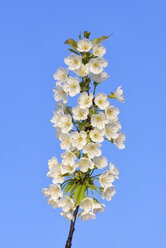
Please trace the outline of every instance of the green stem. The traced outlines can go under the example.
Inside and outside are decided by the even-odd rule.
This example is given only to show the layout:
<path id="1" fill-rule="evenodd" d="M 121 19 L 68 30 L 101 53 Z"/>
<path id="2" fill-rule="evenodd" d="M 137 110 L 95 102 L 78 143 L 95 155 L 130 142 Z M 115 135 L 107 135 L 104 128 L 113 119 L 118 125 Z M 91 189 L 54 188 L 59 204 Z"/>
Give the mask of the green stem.
<path id="1" fill-rule="evenodd" d="M 97 174 L 99 175 L 95 175 L 90 178 L 94 178 L 100 176 L 102 174 Z"/>
<path id="2" fill-rule="evenodd" d="M 94 82 L 94 86 L 93 95 L 95 95 L 97 84 L 98 83 Z"/>

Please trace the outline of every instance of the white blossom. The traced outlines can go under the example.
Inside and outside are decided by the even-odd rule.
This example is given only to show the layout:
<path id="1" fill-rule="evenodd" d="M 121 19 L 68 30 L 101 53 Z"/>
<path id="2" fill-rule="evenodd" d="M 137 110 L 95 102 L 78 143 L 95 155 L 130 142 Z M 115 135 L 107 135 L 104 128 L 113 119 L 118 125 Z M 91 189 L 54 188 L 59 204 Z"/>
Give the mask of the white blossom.
<path id="1" fill-rule="evenodd" d="M 62 153 L 61 156 L 62 160 L 62 164 L 67 165 L 69 165 L 67 164 L 73 165 L 75 160 L 76 160 L 76 156 L 73 152 L 69 151 L 66 151 Z"/>
<path id="2" fill-rule="evenodd" d="M 99 180 L 99 184 L 100 182 L 101 187 L 106 188 L 111 187 L 114 180 L 114 177 L 109 170 L 107 170 L 103 172 L 101 176 L 100 174 Z"/>
<path id="3" fill-rule="evenodd" d="M 70 174 L 74 173 L 76 169 L 76 164 L 75 163 L 69 164 L 71 163 L 67 164 L 62 164 L 62 166 L 61 170 L 63 174 L 69 173 Z"/>
<path id="4" fill-rule="evenodd" d="M 73 125 L 71 116 L 69 114 L 67 115 L 63 115 L 60 120 L 59 125 L 61 128 L 61 132 L 63 133 L 67 133 L 72 129 Z"/>
<path id="5" fill-rule="evenodd" d="M 116 122 L 118 119 L 119 109 L 113 106 L 108 106 L 105 110 L 106 117 L 107 117 L 109 121 L 114 122 Z"/>
<path id="6" fill-rule="evenodd" d="M 88 75 L 89 73 L 89 64 L 88 63 L 84 65 L 82 62 L 80 68 L 74 71 L 79 77 L 84 77 Z"/>
<path id="7" fill-rule="evenodd" d="M 93 208 L 94 204 L 93 199 L 89 198 L 91 197 L 87 197 L 83 199 L 80 204 L 80 208 L 85 212 L 90 212 Z"/>
<path id="8" fill-rule="evenodd" d="M 57 208 L 59 207 L 59 200 L 53 201 L 55 200 L 49 199 L 48 200 L 48 204 L 52 206 L 52 208 L 56 209 Z"/>
<path id="9" fill-rule="evenodd" d="M 94 101 L 97 106 L 101 109 L 103 110 L 107 108 L 109 105 L 109 101 L 107 99 L 107 95 L 103 93 L 98 93 L 98 95 L 97 93 Z"/>
<path id="10" fill-rule="evenodd" d="M 64 90 L 62 86 L 56 86 L 58 87 L 54 87 L 53 89 L 55 101 L 59 101 L 62 100 L 65 104 L 68 100 L 68 95 Z"/>
<path id="11" fill-rule="evenodd" d="M 66 68 L 65 70 L 63 67 L 59 67 L 57 70 L 57 71 L 53 76 L 56 81 L 57 79 L 59 84 L 60 84 L 66 81 L 68 76 L 68 69 Z"/>
<path id="12" fill-rule="evenodd" d="M 79 79 L 76 77 L 72 78 L 74 77 L 69 76 L 67 80 L 67 81 L 63 86 L 64 91 L 70 95 L 72 97 L 73 97 L 78 94 L 80 93 L 80 88 Z"/>
<path id="13" fill-rule="evenodd" d="M 77 50 L 80 52 L 89 52 L 91 50 L 92 46 L 92 42 L 90 41 L 88 40 L 90 39 L 84 38 L 83 40 L 79 40 L 77 43 Z"/>
<path id="14" fill-rule="evenodd" d="M 78 216 L 80 217 L 82 221 L 87 221 L 89 219 L 95 219 L 96 217 L 94 213 L 92 212 L 87 212 L 81 211 L 83 212 L 80 212 Z"/>
<path id="15" fill-rule="evenodd" d="M 71 134 L 71 138 L 72 146 L 78 149 L 78 150 L 82 150 L 85 145 L 86 145 L 87 141 L 87 133 L 84 131 L 80 131 L 82 132 L 74 132 Z"/>
<path id="16" fill-rule="evenodd" d="M 103 129 L 94 128 L 94 129 L 90 131 L 90 137 L 93 142 L 103 142 L 104 141 L 104 137 L 103 137 L 105 134 L 105 130 Z"/>
<path id="17" fill-rule="evenodd" d="M 121 127 L 120 123 L 116 122 L 114 123 L 110 123 L 105 126 L 105 134 L 107 138 L 108 140 L 109 138 L 109 140 L 118 138 L 119 134 L 119 132 L 118 134 L 119 130 Z"/>
<path id="18" fill-rule="evenodd" d="M 96 202 L 94 201 L 93 209 L 93 213 L 96 214 L 98 213 L 96 212 L 98 212 L 102 213 L 104 210 L 105 204 Z"/>
<path id="19" fill-rule="evenodd" d="M 55 169 L 55 168 L 59 167 L 59 165 L 58 161 L 56 157 L 51 157 L 53 158 L 48 160 L 48 164 L 49 170 Z"/>
<path id="20" fill-rule="evenodd" d="M 96 44 L 93 48 L 93 52 L 92 50 L 93 55 L 100 57 L 102 57 L 106 52 L 106 48 L 104 47 L 103 46 L 100 42 L 99 44 Z"/>
<path id="21" fill-rule="evenodd" d="M 67 107 L 65 103 L 63 101 L 59 101 L 57 102 L 56 103 L 57 111 L 61 111 L 63 114 L 64 112 L 65 111 Z"/>
<path id="22" fill-rule="evenodd" d="M 100 157 L 95 157 L 93 160 L 95 164 L 95 165 L 98 169 L 102 169 L 106 167 L 108 164 L 107 158 L 103 156 L 98 156 Z"/>
<path id="23" fill-rule="evenodd" d="M 77 163 L 77 166 L 80 167 L 80 171 L 84 172 L 84 173 L 88 171 L 88 169 L 93 169 L 94 167 L 94 163 L 91 159 L 83 157 L 80 159 L 79 160 Z"/>
<path id="24" fill-rule="evenodd" d="M 65 133 L 64 135 L 64 133 L 60 133 L 59 138 L 59 139 L 61 142 L 60 147 L 61 145 L 61 149 L 68 150 L 71 148 L 71 141 L 70 134 L 69 133 Z"/>
<path id="25" fill-rule="evenodd" d="M 107 73 L 103 71 L 104 72 L 102 72 L 98 74 L 90 73 L 90 78 L 95 82 L 99 83 L 103 82 L 110 77 Z"/>
<path id="26" fill-rule="evenodd" d="M 94 58 L 90 59 L 89 64 L 89 69 L 91 73 L 98 74 L 102 72 L 104 67 L 107 67 L 108 63 L 104 58 L 100 57 L 96 58 Z"/>
<path id="27" fill-rule="evenodd" d="M 48 188 L 43 188 L 42 193 L 50 200 L 51 200 L 55 201 L 63 196 L 63 191 L 61 189 L 60 185 L 56 184 L 52 184 L 48 186 L 50 187 Z"/>
<path id="28" fill-rule="evenodd" d="M 68 69 L 74 71 L 80 68 L 82 60 L 82 57 L 78 55 L 72 54 L 69 55 L 69 56 L 64 59 L 65 64 L 67 64 L 69 66 Z"/>
<path id="29" fill-rule="evenodd" d="M 65 181 L 65 177 L 63 175 L 61 166 L 58 167 L 58 168 L 51 170 L 48 177 L 54 178 L 52 180 L 53 184 L 63 183 Z"/>
<path id="30" fill-rule="evenodd" d="M 124 103 L 124 97 L 123 93 L 122 86 L 119 86 L 114 94 L 115 94 L 115 98 L 119 101 L 123 103 Z"/>
<path id="31" fill-rule="evenodd" d="M 61 212 L 60 215 L 67 219 L 68 221 L 72 221 L 70 220 L 74 221 L 74 217 L 72 213 L 72 210 L 71 210 L 67 212 Z"/>
<path id="32" fill-rule="evenodd" d="M 107 188 L 103 191 L 102 196 L 102 198 L 108 200 L 106 201 L 110 201 L 116 192 L 114 188 L 114 186 L 112 186 Z"/>
<path id="33" fill-rule="evenodd" d="M 119 172 L 117 168 L 115 168 L 114 164 L 110 163 L 109 166 L 109 170 L 111 174 L 111 176 L 112 174 L 115 179 L 119 179 L 118 174 L 119 176 Z"/>
<path id="34" fill-rule="evenodd" d="M 83 153 L 88 154 L 86 155 L 90 158 L 94 158 L 95 156 L 97 157 L 101 155 L 101 150 L 99 148 L 102 146 L 100 145 L 102 144 L 98 143 L 89 142 L 85 147 L 84 145 L 83 152 Z"/>
<path id="35" fill-rule="evenodd" d="M 60 120 L 63 114 L 64 114 L 63 111 L 59 110 L 55 110 L 54 113 L 54 115 L 50 121 L 51 121 L 51 124 L 52 122 L 54 127 L 59 127 Z"/>
<path id="36" fill-rule="evenodd" d="M 100 113 L 92 115 L 91 120 L 91 124 L 93 127 L 97 127 L 99 129 L 104 129 L 106 124 L 108 123 L 108 121 L 104 113 Z"/>
<path id="37" fill-rule="evenodd" d="M 126 139 L 126 138 L 125 134 L 121 133 L 120 133 L 117 138 L 113 140 L 114 144 L 120 149 L 124 149 L 125 147 L 124 143 L 123 143 Z"/>
<path id="38" fill-rule="evenodd" d="M 59 208 L 60 206 L 64 212 L 69 212 L 72 208 L 73 210 L 74 204 L 74 203 L 73 199 L 68 196 L 63 196 L 61 200 L 60 198 L 59 204 Z"/>
<path id="39" fill-rule="evenodd" d="M 88 108 L 84 109 L 81 109 L 78 105 L 77 107 L 73 107 L 72 110 L 73 114 L 73 118 L 76 120 L 85 120 L 87 117 L 89 113 L 89 112 Z"/>
<path id="40" fill-rule="evenodd" d="M 66 42 L 77 51 L 70 49 L 73 53 L 66 57 L 64 61 L 68 68 L 59 67 L 53 76 L 56 81 L 56 85 L 53 89 L 56 106 L 51 122 L 56 132 L 56 136 L 60 141 L 60 147 L 64 150 L 61 154 L 61 164 L 55 156 L 48 160 L 48 170 L 47 175 L 52 181 L 48 188 L 43 188 L 42 192 L 46 197 L 48 202 L 54 209 L 61 207 L 62 209 L 61 216 L 70 221 L 75 221 L 76 217 L 80 217 L 83 221 L 96 218 L 96 214 L 104 211 L 105 205 L 96 199 L 98 192 L 104 200 L 110 201 L 115 193 L 113 182 L 119 178 L 119 172 L 113 163 L 109 163 L 109 168 L 104 171 L 108 164 L 107 158 L 102 155 L 101 144 L 104 140 L 109 140 L 113 143 L 120 149 L 124 149 L 125 134 L 121 133 L 121 125 L 118 121 L 119 109 L 109 103 L 108 98 L 113 99 L 115 98 L 121 102 L 124 102 L 123 90 L 120 85 L 115 92 L 111 92 L 108 96 L 104 93 L 96 93 L 96 88 L 99 83 L 103 82 L 110 77 L 104 70 L 108 63 L 103 57 L 106 52 L 106 48 L 99 42 L 97 45 L 98 39 L 91 41 L 86 38 L 81 39 L 79 35 L 80 40 L 77 42 L 72 39 L 67 40 Z M 71 105 L 67 105 L 68 97 L 73 97 L 78 95 Z M 79 206 L 81 211 L 75 217 L 74 210 L 78 211 L 77 206 Z M 69 69 L 73 72 L 69 74 Z M 73 104 L 77 102 L 77 106 Z M 83 35 L 86 36 L 86 31 Z"/>
<path id="41" fill-rule="evenodd" d="M 83 94 L 82 92 L 78 99 L 78 104 L 81 109 L 85 109 L 91 107 L 92 105 L 93 95 L 92 93 L 88 94 L 87 92 L 83 92 Z"/>

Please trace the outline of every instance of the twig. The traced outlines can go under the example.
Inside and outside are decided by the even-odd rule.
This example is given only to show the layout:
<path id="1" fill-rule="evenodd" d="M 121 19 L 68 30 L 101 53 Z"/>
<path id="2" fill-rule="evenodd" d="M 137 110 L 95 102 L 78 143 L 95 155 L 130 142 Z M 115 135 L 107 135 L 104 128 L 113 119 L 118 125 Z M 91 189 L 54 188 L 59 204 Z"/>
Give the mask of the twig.
<path id="1" fill-rule="evenodd" d="M 71 248 L 72 244 L 73 232 L 74 234 L 75 228 L 75 224 L 78 211 L 79 207 L 78 205 L 75 210 L 73 215 L 74 217 L 74 221 L 71 221 L 71 223 L 69 233 L 68 238 L 66 242 L 65 248 Z"/>

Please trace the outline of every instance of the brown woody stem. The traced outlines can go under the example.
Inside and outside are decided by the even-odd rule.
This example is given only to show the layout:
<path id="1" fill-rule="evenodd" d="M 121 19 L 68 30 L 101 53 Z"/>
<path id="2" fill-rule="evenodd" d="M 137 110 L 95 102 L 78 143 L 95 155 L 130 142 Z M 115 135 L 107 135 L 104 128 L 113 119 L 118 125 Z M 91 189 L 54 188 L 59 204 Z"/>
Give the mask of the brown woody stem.
<path id="1" fill-rule="evenodd" d="M 75 228 L 75 224 L 78 211 L 79 207 L 78 205 L 74 211 L 73 216 L 74 216 L 74 220 L 72 221 L 71 222 L 69 233 L 68 238 L 66 242 L 65 248 L 71 248 L 72 244 L 73 232 L 74 234 Z"/>

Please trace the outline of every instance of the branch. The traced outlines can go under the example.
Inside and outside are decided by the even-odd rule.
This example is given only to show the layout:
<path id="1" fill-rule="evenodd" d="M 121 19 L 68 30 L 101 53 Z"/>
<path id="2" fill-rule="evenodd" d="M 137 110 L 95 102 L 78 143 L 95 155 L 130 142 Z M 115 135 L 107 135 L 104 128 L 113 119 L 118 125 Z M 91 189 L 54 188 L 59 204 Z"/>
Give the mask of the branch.
<path id="1" fill-rule="evenodd" d="M 65 248 L 71 248 L 72 244 L 73 232 L 74 234 L 75 228 L 75 224 L 78 211 L 79 207 L 78 205 L 74 211 L 74 215 L 73 213 L 74 219 L 74 221 L 71 221 L 71 223 L 69 233 L 68 238 L 66 242 Z"/>

